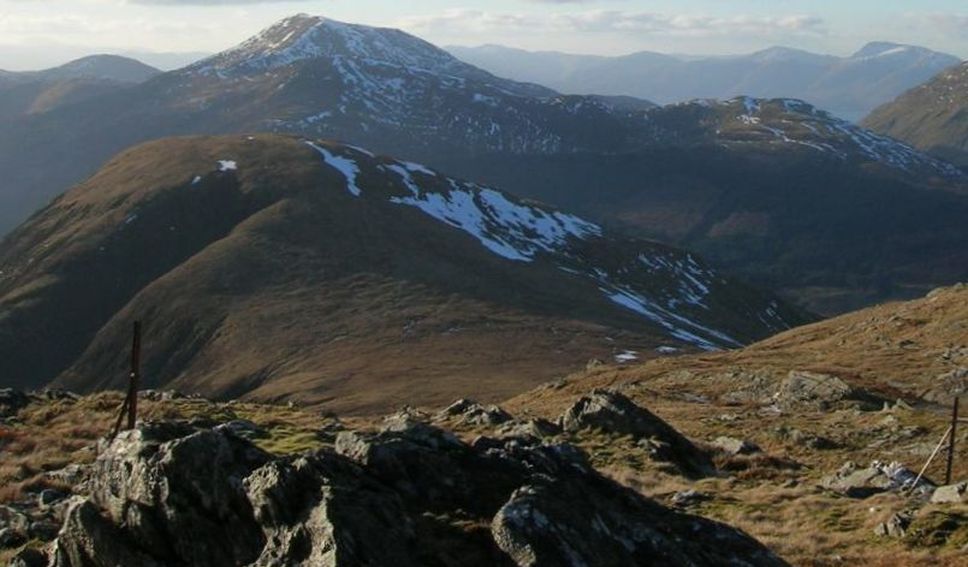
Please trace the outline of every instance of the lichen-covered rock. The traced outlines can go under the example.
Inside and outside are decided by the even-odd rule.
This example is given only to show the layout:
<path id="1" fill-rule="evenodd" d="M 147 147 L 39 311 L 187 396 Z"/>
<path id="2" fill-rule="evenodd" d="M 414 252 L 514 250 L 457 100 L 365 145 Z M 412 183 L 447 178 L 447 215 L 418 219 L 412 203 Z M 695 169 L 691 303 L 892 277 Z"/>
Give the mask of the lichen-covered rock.
<path id="1" fill-rule="evenodd" d="M 906 531 L 912 520 L 911 514 L 907 513 L 894 513 L 887 521 L 882 523 L 875 527 L 874 532 L 875 536 L 884 537 L 900 538 L 905 535 Z"/>
<path id="2" fill-rule="evenodd" d="M 775 397 L 777 403 L 782 407 L 790 408 L 807 406 L 819 409 L 826 409 L 832 404 L 846 399 L 855 394 L 854 389 L 838 377 L 828 374 L 794 370 L 789 372 L 788 376 L 783 380 Z"/>
<path id="3" fill-rule="evenodd" d="M 500 425 L 497 430 L 498 435 L 504 437 L 521 437 L 539 439 L 550 437 L 561 433 L 561 428 L 557 425 L 547 420 L 538 418 L 522 420 L 514 419 Z"/>
<path id="4" fill-rule="evenodd" d="M 496 426 L 512 420 L 512 416 L 498 406 L 484 406 L 472 400 L 460 399 L 443 410 L 436 416 L 437 420 L 452 419 L 456 418 L 460 422 L 470 425 L 485 426 Z"/>
<path id="5" fill-rule="evenodd" d="M 386 487 L 374 481 L 357 466 L 335 455 L 303 456 L 290 461 L 273 461 L 257 470 L 244 481 L 257 521 L 264 531 L 267 544 L 253 566 L 299 565 L 393 565 L 399 567 L 417 566 L 415 559 L 416 538 L 413 522 L 398 496 Z M 379 533 L 378 545 L 362 536 Z"/>
<path id="6" fill-rule="evenodd" d="M 746 455 L 756 453 L 761 451 L 760 447 L 751 441 L 724 436 L 720 436 L 713 441 L 712 445 L 724 452 L 730 455 Z"/>
<path id="7" fill-rule="evenodd" d="M 113 567 L 120 565 L 302 567 L 464 565 L 512 566 L 603 565 L 783 565 L 782 561 L 750 537 L 723 524 L 673 511 L 598 474 L 578 448 L 567 444 L 544 444 L 533 438 L 478 439 L 470 446 L 446 431 L 400 414 L 377 433 L 340 432 L 336 450 L 275 459 L 225 428 L 199 430 L 183 424 L 146 424 L 106 445 L 91 470 L 91 497 L 72 499 L 64 525 L 53 547 L 55 567 Z"/>
<path id="8" fill-rule="evenodd" d="M 245 440 L 225 432 L 210 430 L 196 430 L 184 424 L 148 424 L 134 430 L 123 432 L 103 451 L 93 466 L 90 483 L 90 503 L 102 511 L 112 526 L 124 526 L 126 535 L 147 555 L 163 563 L 179 563 L 193 565 L 230 566 L 250 563 L 260 555 L 265 539 L 254 517 L 243 487 L 243 479 L 270 460 L 269 456 Z"/>
<path id="9" fill-rule="evenodd" d="M 962 482 L 956 484 L 941 486 L 936 489 L 932 495 L 931 500 L 932 503 L 963 503 L 968 502 L 968 482 Z"/>
<path id="10" fill-rule="evenodd" d="M 656 441 L 656 447 L 668 447 L 667 451 L 654 451 L 655 458 L 668 461 L 676 465 L 683 474 L 696 477 L 712 474 L 715 468 L 709 457 L 670 425 L 646 409 L 637 405 L 623 395 L 612 391 L 597 390 L 580 399 L 559 418 L 559 423 L 564 431 L 572 432 L 587 429 L 595 429 L 618 435 L 629 435 L 636 439 L 644 439 Z"/>
<path id="11" fill-rule="evenodd" d="M 615 487 L 599 479 L 549 479 L 535 478 L 533 483 L 516 490 L 494 518 L 491 526 L 495 541 L 519 566 L 644 565 L 786 565 L 783 561 L 750 537 L 732 528 L 703 518 L 673 512 L 626 489 Z"/>
<path id="12" fill-rule="evenodd" d="M 103 515 L 101 510 L 89 500 L 78 499 L 68 510 L 65 522 L 55 543 L 53 562 L 54 567 L 72 567 L 138 565 L 145 567 L 159 567 L 163 565 L 147 554 L 139 550 L 129 531 L 123 530 Z"/>
<path id="13" fill-rule="evenodd" d="M 912 490 L 920 494 L 929 494 L 934 488 L 934 484 L 924 477 L 918 479 L 915 473 L 897 462 L 887 463 L 874 461 L 867 467 L 860 467 L 852 462 L 845 463 L 837 472 L 822 479 L 821 486 L 853 498 L 866 498 L 874 494 L 890 491 L 905 490 Z M 913 484 L 917 478 L 917 485 Z"/>

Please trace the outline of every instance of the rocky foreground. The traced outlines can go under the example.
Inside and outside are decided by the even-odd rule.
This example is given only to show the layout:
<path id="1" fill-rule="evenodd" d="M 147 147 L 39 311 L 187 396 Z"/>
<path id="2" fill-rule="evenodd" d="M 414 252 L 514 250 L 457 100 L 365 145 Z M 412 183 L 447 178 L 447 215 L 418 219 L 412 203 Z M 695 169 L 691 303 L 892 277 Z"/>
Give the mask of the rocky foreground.
<path id="1" fill-rule="evenodd" d="M 34 566 L 67 565 L 696 565 L 966 565 L 968 535 L 968 431 L 958 429 L 952 485 L 943 486 L 944 459 L 936 459 L 919 479 L 917 473 L 949 423 L 948 407 L 933 395 L 918 399 L 903 390 L 963 361 L 958 318 L 949 318 L 943 335 L 925 328 L 863 351 L 857 360 L 892 362 L 864 369 L 878 381 L 846 371 L 828 362 L 837 359 L 846 368 L 848 352 L 826 349 L 823 368 L 787 348 L 762 355 L 769 343 L 737 353 L 678 358 L 679 369 L 661 371 L 670 358 L 639 366 L 610 366 L 594 361 L 586 373 L 548 384 L 499 407 L 461 399 L 443 410 L 407 408 L 388 417 L 338 416 L 318 408 L 211 400 L 169 392 L 141 391 L 139 427 L 107 442 L 122 396 L 114 391 L 84 397 L 53 389 L 30 394 L 0 389 L 0 565 Z M 897 318 L 863 317 L 864 326 L 896 325 Z"/>
<path id="2" fill-rule="evenodd" d="M 96 460 L 81 473 L 85 480 L 73 489 L 76 495 L 60 503 L 63 525 L 50 545 L 23 549 L 10 564 L 67 566 L 164 565 L 234 566 L 239 565 L 543 565 L 786 565 L 777 555 L 743 532 L 722 523 L 668 508 L 598 473 L 580 448 L 543 435 L 605 427 L 640 439 L 657 458 L 693 477 L 716 474 L 710 457 L 665 422 L 617 393 L 599 392 L 578 401 L 556 423 L 516 419 L 499 410 L 463 400 L 437 415 L 435 421 L 457 420 L 499 426 L 506 434 L 464 442 L 448 430 L 420 421 L 416 413 L 405 411 L 385 418 L 376 429 L 338 431 L 330 448 L 284 457 L 273 456 L 247 438 L 264 434 L 252 423 L 238 420 L 211 427 L 204 420 L 146 422 L 110 441 L 101 440 Z"/>

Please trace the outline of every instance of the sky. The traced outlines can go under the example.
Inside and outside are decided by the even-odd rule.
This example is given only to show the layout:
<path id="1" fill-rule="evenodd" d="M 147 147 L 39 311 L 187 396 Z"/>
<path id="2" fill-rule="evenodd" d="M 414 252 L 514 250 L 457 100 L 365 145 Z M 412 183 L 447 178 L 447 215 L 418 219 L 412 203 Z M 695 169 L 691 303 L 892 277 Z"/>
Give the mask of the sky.
<path id="1" fill-rule="evenodd" d="M 18 70 L 48 67 L 89 53 L 110 52 L 134 55 L 166 67 L 174 66 L 181 58 L 160 58 L 150 53 L 212 53 L 230 47 L 280 19 L 301 11 L 349 22 L 400 28 L 441 46 L 495 44 L 530 49 L 613 55 L 645 50 L 669 53 L 714 55 L 744 53 L 779 45 L 841 55 L 852 53 L 869 41 L 881 40 L 920 45 L 968 59 L 968 0 L 409 0 L 0 0 L 0 69 Z"/>

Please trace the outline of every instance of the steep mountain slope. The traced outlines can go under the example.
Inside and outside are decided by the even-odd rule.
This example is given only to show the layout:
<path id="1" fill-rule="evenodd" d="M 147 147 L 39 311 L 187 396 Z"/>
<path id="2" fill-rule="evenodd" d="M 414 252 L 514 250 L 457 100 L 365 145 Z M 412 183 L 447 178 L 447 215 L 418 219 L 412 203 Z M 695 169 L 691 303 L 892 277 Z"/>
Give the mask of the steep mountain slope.
<path id="1" fill-rule="evenodd" d="M 876 107 L 942 70 L 959 62 L 958 58 L 919 47 L 874 41 L 849 57 L 821 55 L 784 47 L 774 47 L 747 55 L 704 57 L 667 55 L 649 52 L 642 52 L 616 57 L 585 56 L 551 52 L 534 52 L 492 45 L 477 47 L 448 47 L 449 51 L 462 60 L 502 76 L 546 85 L 562 92 L 579 94 L 630 95 L 666 104 L 701 98 L 728 98 L 740 95 L 768 98 L 793 97 L 803 99 L 848 120 L 858 120 Z"/>
<path id="2" fill-rule="evenodd" d="M 874 110 L 863 122 L 865 127 L 907 142 L 914 146 L 964 167 L 968 167 L 968 62 L 962 65 L 942 72 L 926 83 L 910 90 L 896 99 Z"/>
<path id="3" fill-rule="evenodd" d="M 75 60 L 58 67 L 40 71 L 22 72 L 0 72 L 0 121 L 16 118 L 23 115 L 46 112 L 58 107 L 109 94 L 124 87 L 143 82 L 160 73 L 160 71 L 133 59 L 112 55 L 95 55 Z"/>
<path id="4" fill-rule="evenodd" d="M 702 101 L 665 107 L 648 113 L 653 132 L 665 142 L 648 149 L 618 155 L 576 154 L 565 156 L 477 156 L 451 167 L 472 177 L 486 179 L 518 194 L 534 197 L 603 220 L 634 234 L 665 240 L 699 251 L 722 266 L 763 286 L 781 290 L 819 312 L 831 314 L 859 308 L 886 298 L 910 298 L 934 287 L 968 279 L 968 228 L 962 220 L 968 215 L 968 196 L 962 176 L 950 164 L 934 160 L 905 145 L 846 123 L 799 101 L 739 99 L 724 102 Z"/>
<path id="5" fill-rule="evenodd" d="M 56 384 L 82 391 L 120 385 L 125 377 L 125 346 L 133 318 L 146 320 L 146 379 L 151 387 L 172 387 L 214 395 L 325 402 L 340 408 L 382 408 L 403 403 L 444 403 L 458 393 L 495 399 L 584 364 L 590 357 L 632 359 L 659 346 L 689 349 L 734 347 L 804 321 L 800 315 L 774 299 L 727 280 L 689 254 L 654 243 L 618 237 L 589 222 L 470 183 L 458 181 L 412 163 L 376 157 L 358 148 L 265 135 L 164 140 L 125 151 L 88 181 L 63 195 L 3 241 L 0 251 L 0 353 L 12 384 L 38 386 L 57 376 Z"/>
<path id="6" fill-rule="evenodd" d="M 712 260 L 762 284 L 785 288 L 790 295 L 821 311 L 832 312 L 953 282 L 961 277 L 963 263 L 951 263 L 963 248 L 962 212 L 966 177 L 947 164 L 829 116 L 799 101 L 740 98 L 721 103 L 703 101 L 657 109 L 638 99 L 592 96 L 560 96 L 544 88 L 494 77 L 402 32 L 341 23 L 319 17 L 297 16 L 281 22 L 243 44 L 190 67 L 156 77 L 136 87 L 10 122 L 0 129 L 0 169 L 6 173 L 0 192 L 0 227 L 11 226 L 61 188 L 78 181 L 119 150 L 148 139 L 180 134 L 273 131 L 340 140 L 437 167 L 591 215 L 598 221 L 625 225 L 641 236 L 671 238 L 709 252 Z M 883 235 L 889 226 L 903 226 L 907 232 L 885 233 L 886 238 L 868 238 L 869 228 Z"/>

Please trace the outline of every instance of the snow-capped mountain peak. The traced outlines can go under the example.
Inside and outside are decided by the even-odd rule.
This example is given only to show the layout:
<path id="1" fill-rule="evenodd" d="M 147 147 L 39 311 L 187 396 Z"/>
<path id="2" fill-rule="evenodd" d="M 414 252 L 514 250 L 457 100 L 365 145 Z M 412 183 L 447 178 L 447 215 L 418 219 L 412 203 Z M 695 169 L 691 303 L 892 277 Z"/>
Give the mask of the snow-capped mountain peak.
<path id="1" fill-rule="evenodd" d="M 200 62 L 192 68 L 199 72 L 216 72 L 224 74 L 260 72 L 318 58 L 345 58 L 433 72 L 459 75 L 469 67 L 446 52 L 427 42 L 398 30 L 345 23 L 323 17 L 300 14 L 280 21 L 235 47 Z"/>

